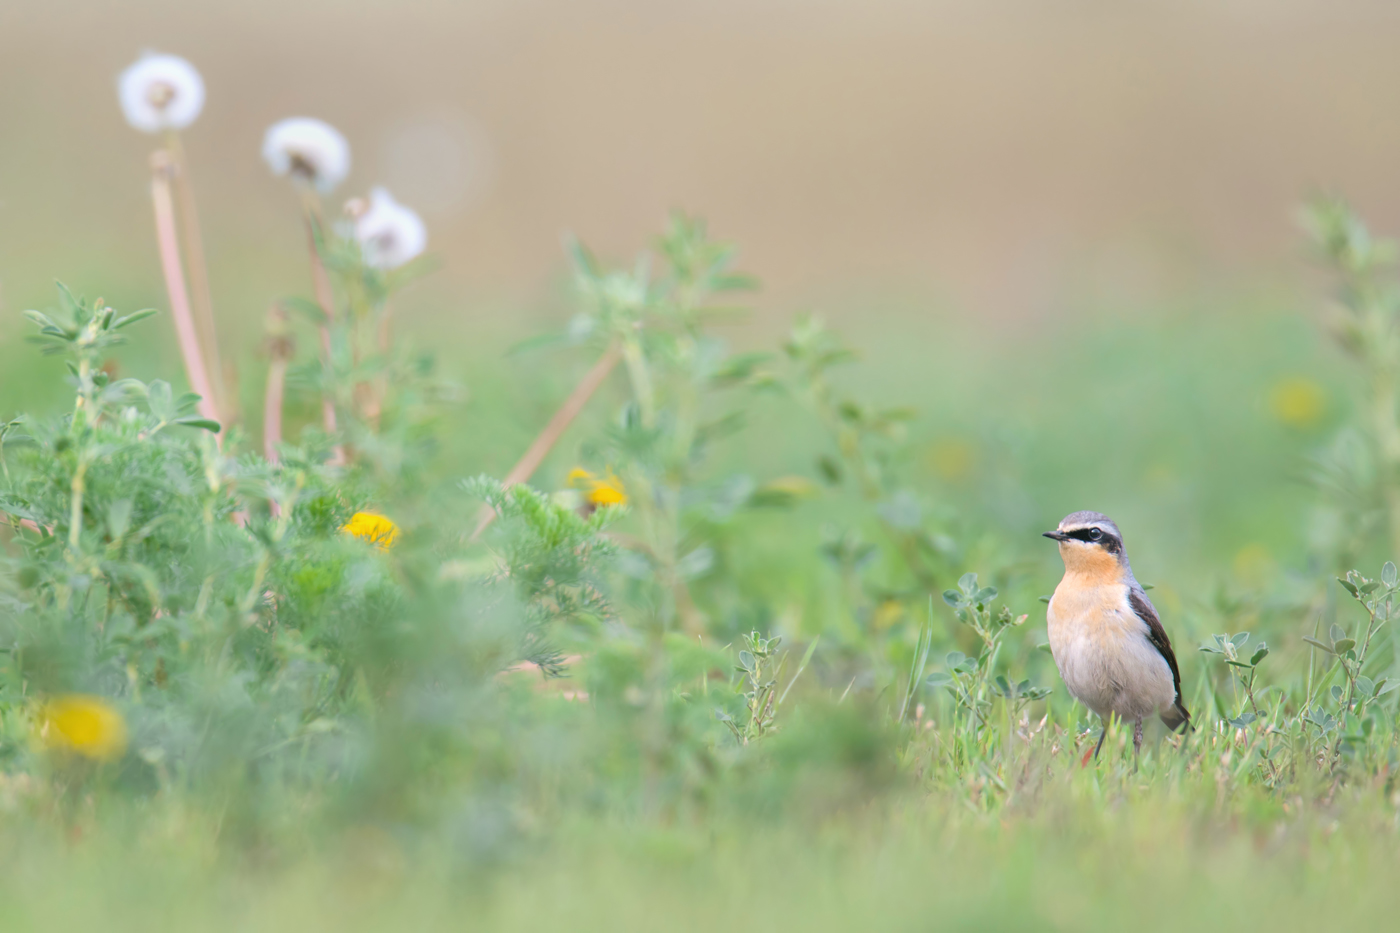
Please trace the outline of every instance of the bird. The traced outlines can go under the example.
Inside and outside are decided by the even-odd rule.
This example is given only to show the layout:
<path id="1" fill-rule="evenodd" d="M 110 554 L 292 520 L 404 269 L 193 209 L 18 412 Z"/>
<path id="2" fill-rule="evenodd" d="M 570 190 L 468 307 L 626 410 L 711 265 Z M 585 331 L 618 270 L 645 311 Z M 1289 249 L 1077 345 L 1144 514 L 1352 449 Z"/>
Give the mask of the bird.
<path id="1" fill-rule="evenodd" d="M 1083 766 L 1100 753 L 1111 714 L 1133 724 L 1134 756 L 1141 752 L 1144 719 L 1155 714 L 1172 730 L 1190 729 L 1191 716 L 1182 700 L 1180 671 L 1173 648 L 1156 610 L 1133 573 L 1119 527 L 1103 513 L 1079 510 L 1063 518 L 1056 530 L 1042 535 L 1056 541 L 1066 570 L 1047 607 L 1048 638 L 1053 660 L 1071 695 L 1104 721 L 1104 729 L 1094 749 L 1083 756 Z"/>

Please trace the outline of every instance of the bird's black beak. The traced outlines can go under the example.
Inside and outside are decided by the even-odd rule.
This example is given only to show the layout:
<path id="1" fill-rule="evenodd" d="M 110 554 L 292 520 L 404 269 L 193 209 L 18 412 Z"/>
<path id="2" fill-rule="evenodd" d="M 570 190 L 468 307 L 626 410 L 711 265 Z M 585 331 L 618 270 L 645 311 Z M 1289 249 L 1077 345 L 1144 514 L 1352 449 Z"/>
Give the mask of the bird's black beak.
<path id="1" fill-rule="evenodd" d="M 1067 540 L 1068 536 L 1062 532 L 1056 531 L 1052 531 L 1043 533 L 1043 536 L 1057 541 L 1063 541 Z"/>

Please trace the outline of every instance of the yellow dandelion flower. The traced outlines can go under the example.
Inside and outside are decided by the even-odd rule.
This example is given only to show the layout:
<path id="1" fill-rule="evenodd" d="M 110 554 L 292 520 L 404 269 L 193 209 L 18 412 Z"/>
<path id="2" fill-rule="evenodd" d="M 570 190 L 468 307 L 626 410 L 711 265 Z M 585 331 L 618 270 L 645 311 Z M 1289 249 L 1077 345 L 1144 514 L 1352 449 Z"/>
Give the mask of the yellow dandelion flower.
<path id="1" fill-rule="evenodd" d="M 1247 585 L 1255 588 L 1265 586 L 1275 574 L 1275 563 L 1269 550 L 1262 544 L 1255 543 L 1247 545 L 1237 552 L 1232 562 L 1235 575 Z"/>
<path id="2" fill-rule="evenodd" d="M 588 501 L 596 506 L 622 506 L 627 504 L 628 498 L 624 488 L 616 476 L 609 474 L 608 478 L 596 482 L 588 494 Z"/>
<path id="3" fill-rule="evenodd" d="M 875 610 L 871 618 L 871 628 L 877 631 L 885 631 L 889 629 L 904 616 L 905 612 L 903 605 L 898 600 L 888 599 L 881 602 Z"/>
<path id="4" fill-rule="evenodd" d="M 939 477 L 947 481 L 954 482 L 966 479 L 972 474 L 976 464 L 976 450 L 968 441 L 958 438 L 944 438 L 933 444 L 927 452 L 927 462 Z"/>
<path id="5" fill-rule="evenodd" d="M 1271 411 L 1280 422 L 1293 427 L 1306 428 L 1315 425 L 1324 414 L 1326 403 L 1324 390 L 1314 381 L 1304 378 L 1290 378 L 1279 381 L 1271 390 L 1269 400 Z"/>
<path id="6" fill-rule="evenodd" d="M 618 477 L 610 469 L 606 477 L 600 478 L 588 471 L 581 468 L 576 468 L 568 474 L 567 483 L 571 488 L 585 488 L 585 501 L 594 508 L 606 506 L 623 506 L 627 504 L 628 498 L 625 488 Z"/>
<path id="7" fill-rule="evenodd" d="M 341 531 L 370 543 L 382 550 L 387 550 L 395 544 L 400 534 L 398 526 L 386 516 L 371 512 L 356 512 L 341 529 Z"/>
<path id="8" fill-rule="evenodd" d="M 40 706 L 37 719 L 38 737 L 41 744 L 48 749 L 71 752 L 97 761 L 109 761 L 121 757 L 127 747 L 128 735 L 126 724 L 120 713 L 104 699 L 96 696 L 74 694 L 55 697 Z"/>

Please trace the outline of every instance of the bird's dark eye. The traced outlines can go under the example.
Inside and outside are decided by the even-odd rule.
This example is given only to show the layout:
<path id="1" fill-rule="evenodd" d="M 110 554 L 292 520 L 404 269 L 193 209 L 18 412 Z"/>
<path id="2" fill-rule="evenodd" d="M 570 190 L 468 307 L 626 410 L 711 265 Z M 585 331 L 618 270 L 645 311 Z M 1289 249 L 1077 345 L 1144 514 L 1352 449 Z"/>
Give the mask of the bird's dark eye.
<path id="1" fill-rule="evenodd" d="M 1102 533 L 1097 527 L 1089 530 L 1089 536 L 1090 540 L 1097 541 L 1103 537 Z"/>

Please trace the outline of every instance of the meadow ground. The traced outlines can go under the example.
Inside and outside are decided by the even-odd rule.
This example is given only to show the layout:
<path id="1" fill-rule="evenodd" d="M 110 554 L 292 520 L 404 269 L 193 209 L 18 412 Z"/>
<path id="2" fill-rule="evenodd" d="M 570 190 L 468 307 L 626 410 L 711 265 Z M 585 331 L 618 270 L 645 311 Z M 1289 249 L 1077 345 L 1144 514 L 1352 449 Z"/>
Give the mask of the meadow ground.
<path id="1" fill-rule="evenodd" d="M 1331 282 L 1331 296 L 1209 292 L 1173 308 L 1086 308 L 1052 322 L 953 326 L 943 315 L 876 310 L 835 327 L 801 316 L 782 335 L 744 331 L 755 282 L 699 219 L 677 213 L 636 262 L 606 262 L 570 240 L 568 306 L 538 334 L 502 333 L 456 348 L 438 319 L 403 320 L 403 291 L 429 272 L 409 214 L 380 195 L 335 214 L 318 193 L 337 162 L 323 127 L 272 168 L 298 187 L 309 296 L 279 299 L 260 355 L 215 366 L 174 147 L 157 160 L 151 187 L 172 310 L 153 315 L 64 288 L 22 323 L 38 346 L 5 344 L 0 384 L 0 919 L 7 928 L 480 929 L 919 928 L 1311 927 L 1385 920 L 1396 901 L 1400 676 L 1391 629 L 1400 590 L 1400 351 L 1393 249 L 1337 201 L 1311 204 L 1301 224 Z M 1153 731 L 1140 759 L 1115 723 L 1101 757 L 1081 766 L 1099 725 L 1067 696 L 1046 649 L 1044 604 L 1061 568 L 1042 532 L 1084 507 L 1112 514 L 1176 646 L 1195 729 L 1182 736 Z"/>

